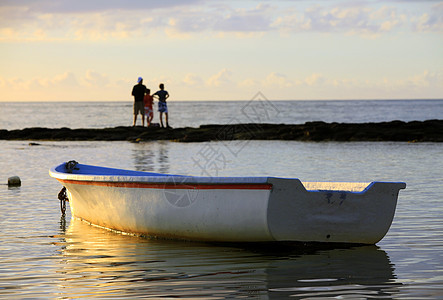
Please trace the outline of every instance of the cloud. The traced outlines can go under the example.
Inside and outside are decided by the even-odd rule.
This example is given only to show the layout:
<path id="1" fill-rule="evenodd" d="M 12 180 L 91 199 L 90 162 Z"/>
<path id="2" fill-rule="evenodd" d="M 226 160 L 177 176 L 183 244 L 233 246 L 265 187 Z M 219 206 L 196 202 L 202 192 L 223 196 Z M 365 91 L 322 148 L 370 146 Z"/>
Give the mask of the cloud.
<path id="1" fill-rule="evenodd" d="M 324 6 L 314 5 L 300 11 L 296 3 L 291 8 L 266 5 L 259 5 L 251 9 L 239 8 L 235 9 L 226 5 L 217 7 L 217 11 L 204 6 L 197 9 L 182 10 L 172 18 L 169 24 L 175 32 L 190 33 L 211 32 L 226 33 L 243 33 L 243 36 L 255 37 L 251 33 L 281 32 L 286 33 L 313 32 L 332 32 L 369 35 L 380 34 L 394 30 L 407 23 L 407 15 L 399 13 L 397 8 L 388 6 L 377 7 L 361 5 L 347 5 Z"/>
<path id="2" fill-rule="evenodd" d="M 120 99 L 129 94 L 128 90 L 133 83 L 126 80 L 114 80 L 114 82 L 109 79 L 108 75 L 89 70 L 79 76 L 72 72 L 68 71 L 49 77 L 36 77 L 27 79 L 18 77 L 8 78 L 0 78 L 0 101 L 13 101 L 18 100 L 33 101 L 49 101 L 56 100 L 60 101 L 69 100 L 89 100 L 93 99 L 98 100 L 107 100 L 115 98 Z M 124 91 L 124 93 L 118 93 L 119 90 Z"/>
<path id="3" fill-rule="evenodd" d="M 102 88 L 107 86 L 110 82 L 108 76 L 94 71 L 88 70 L 83 76 L 77 77 L 74 73 L 69 71 L 50 77 L 37 77 L 28 79 L 18 78 L 3 79 L 4 87 L 6 86 L 12 90 L 22 90 L 26 92 L 31 92 L 35 90 L 62 90 L 67 91 L 82 88 Z"/>
<path id="4" fill-rule="evenodd" d="M 182 82 L 187 85 L 194 86 L 203 84 L 203 80 L 197 75 L 192 73 L 187 73 Z"/>
<path id="5" fill-rule="evenodd" d="M 179 9 L 183 6 L 198 3 L 199 1 L 109 1 L 47 1 L 43 0 L 31 1 L 19 1 L 7 1 L 0 2 L 0 40 L 26 41 L 39 40 L 100 40 L 146 36 L 160 28 L 167 26 L 167 13 L 169 8 Z"/>
<path id="6" fill-rule="evenodd" d="M 200 32 L 205 31 L 212 27 L 215 21 L 217 15 L 210 11 L 208 11 L 203 8 L 198 7 L 196 8 L 183 9 L 172 14 L 167 18 L 168 22 L 166 25 L 171 30 L 178 32 L 190 32 L 188 33 L 196 32 Z"/>
<path id="7" fill-rule="evenodd" d="M 258 90 L 271 91 L 276 95 L 287 95 L 293 93 L 297 93 L 298 97 L 310 99 L 330 99 L 335 98 L 339 99 L 364 98 L 409 98 L 413 95 L 419 98 L 427 97 L 423 95 L 438 95 L 443 93 L 443 73 L 436 71 L 433 72 L 426 70 L 421 73 L 409 76 L 401 77 L 386 77 L 374 80 L 370 80 L 365 78 L 330 78 L 318 73 L 312 73 L 311 75 L 301 78 L 291 78 L 283 74 L 275 72 L 271 72 L 264 78 L 251 78 L 245 79 L 239 82 L 238 87 Z M 275 96 L 277 97 L 286 98 L 282 96 Z M 414 93 L 409 95 L 408 92 Z"/>
<path id="8" fill-rule="evenodd" d="M 213 27 L 213 31 L 228 32 L 260 32 L 267 31 L 271 30 L 272 18 L 272 14 L 273 10 L 270 5 L 266 5 L 261 4 L 251 9 L 232 9 L 219 16 Z"/>
<path id="9" fill-rule="evenodd" d="M 443 74 L 440 72 L 431 72 L 426 70 L 421 73 L 394 78 L 390 77 L 385 77 L 372 80 L 361 78 L 359 79 L 355 78 L 349 79 L 343 78 L 329 79 L 324 81 L 324 89 L 328 91 L 330 100 L 335 94 L 337 98 L 350 99 L 357 97 L 353 95 L 364 95 L 359 98 L 374 99 L 390 99 L 395 98 L 399 99 L 422 98 L 441 98 L 443 91 Z"/>
<path id="10" fill-rule="evenodd" d="M 3 0 L 0 5 L 0 7 L 14 7 L 27 8 L 38 13 L 55 13 L 60 14 L 87 13 L 91 13 L 116 10 L 121 11 L 132 11 L 149 10 L 163 8 L 180 7 L 190 5 L 196 5 L 204 1 L 198 0 L 164 0 L 160 1 L 154 0 L 97 0 L 93 1 L 87 0 L 79 0 L 75 1 L 67 0 L 59 0 L 55 1 L 49 0 Z"/>
<path id="11" fill-rule="evenodd" d="M 312 87 L 329 85 L 336 86 L 341 85 L 342 80 L 335 80 L 335 85 L 328 80 L 323 75 L 318 73 L 314 73 L 304 78 L 292 78 L 284 74 L 276 72 L 270 72 L 266 77 L 262 78 L 249 78 L 239 81 L 238 86 L 242 88 L 256 89 L 260 89 L 285 90 L 287 91 L 302 87 Z"/>
<path id="12" fill-rule="evenodd" d="M 248 78 L 239 82 L 238 85 L 241 88 L 248 88 L 248 89 L 252 88 L 257 89 L 261 88 L 261 82 L 257 79 L 252 78 Z"/>
<path id="13" fill-rule="evenodd" d="M 188 38 L 193 34 L 200 33 L 218 33 L 217 37 L 221 37 L 225 34 L 242 34 L 241 37 L 246 37 L 252 34 L 264 32 L 272 30 L 270 26 L 272 17 L 269 6 L 263 5 L 259 5 L 250 9 L 240 8 L 236 9 L 226 5 L 211 5 L 199 7 L 186 7 L 169 13 L 167 18 L 168 22 L 164 25 L 166 33 L 171 37 Z"/>
<path id="14" fill-rule="evenodd" d="M 325 82 L 325 79 L 322 74 L 320 74 L 314 73 L 305 79 L 304 81 L 307 85 L 311 86 L 319 84 L 323 84 L 321 83 Z"/>
<path id="15" fill-rule="evenodd" d="M 313 32 L 338 33 L 369 35 L 378 34 L 391 31 L 403 24 L 406 19 L 405 14 L 399 14 L 395 7 L 384 6 L 377 9 L 373 7 L 365 6 L 336 6 L 330 7 L 317 5 L 307 8 L 304 12 L 294 11 L 290 14 L 283 15 L 277 18 L 272 27 L 278 28 L 284 32 L 304 32 L 308 31 Z"/>
<path id="16" fill-rule="evenodd" d="M 386 2 L 391 5 L 381 5 L 376 2 L 361 2 L 357 4 L 336 2 L 325 2 L 320 5 L 307 6 L 301 2 L 286 3 L 274 2 L 256 5 L 256 2 L 232 2 L 188 0 L 184 1 L 152 1 L 132 0 L 128 1 L 110 0 L 82 1 L 60 0 L 56 1 L 44 0 L 29 1 L 25 0 L 8 0 L 0 2 L 0 40 L 91 40 L 124 39 L 149 36 L 158 32 L 166 32 L 170 38 L 180 38 L 201 37 L 201 33 L 217 33 L 217 37 L 241 33 L 241 37 L 262 37 L 256 33 L 280 32 L 287 34 L 295 34 L 301 32 L 327 32 L 366 35 L 372 36 L 390 32 L 399 28 L 408 23 L 417 31 L 442 31 L 443 4 L 436 4 L 432 10 L 425 6 L 419 11 L 401 13 L 402 2 Z"/>
<path id="17" fill-rule="evenodd" d="M 379 9 L 373 12 L 369 15 L 370 19 L 375 21 L 378 25 L 377 32 L 387 32 L 391 31 L 407 22 L 407 18 L 405 14 L 400 14 L 396 8 L 384 6 Z"/>
<path id="18" fill-rule="evenodd" d="M 225 68 L 224 67 L 221 71 L 214 75 L 209 78 L 206 82 L 207 85 L 210 86 L 215 87 L 219 87 L 222 85 L 229 84 L 231 81 L 230 76 L 231 78 L 232 72 Z"/>
<path id="19" fill-rule="evenodd" d="M 181 81 L 174 78 L 168 81 L 163 78 L 146 78 L 146 85 L 152 88 L 160 82 L 164 82 L 176 100 L 183 99 L 189 100 L 234 99 L 247 99 L 257 91 L 261 91 L 271 99 L 351 99 L 428 98 L 440 98 L 443 93 L 443 72 L 436 70 L 427 70 L 414 74 L 407 74 L 397 77 L 382 77 L 378 79 L 328 77 L 318 73 L 314 73 L 305 77 L 295 78 L 276 72 L 272 72 L 263 77 L 253 77 L 237 81 L 232 72 L 225 68 L 210 78 L 206 82 L 195 74 L 189 73 Z M 0 101 L 94 101 L 106 100 L 131 101 L 130 91 L 135 82 L 135 78 L 112 78 L 108 75 L 95 71 L 89 70 L 80 75 L 67 71 L 51 77 L 33 78 L 26 79 L 17 77 L 7 78 L 0 77 Z M 221 88 L 224 92 L 220 93 Z"/>
<path id="20" fill-rule="evenodd" d="M 436 5 L 435 4 L 432 10 L 428 13 L 424 13 L 419 17 L 413 19 L 413 26 L 416 31 L 423 32 L 433 32 L 431 31 L 439 32 L 443 32 L 443 3 L 440 3 Z"/>
<path id="21" fill-rule="evenodd" d="M 76 77 L 72 72 L 64 72 L 64 73 L 53 76 L 55 77 L 47 78 L 42 77 L 36 78 L 25 79 L 19 78 L 13 78 L 5 80 L 10 88 L 17 91 L 31 92 L 35 90 L 59 89 L 74 88 L 80 87 L 79 82 Z"/>
<path id="22" fill-rule="evenodd" d="M 271 72 L 263 81 L 263 85 L 266 86 L 270 86 L 282 88 L 285 87 L 289 87 L 293 86 L 293 82 L 288 79 L 286 75 L 280 74 L 275 72 Z"/>
<path id="23" fill-rule="evenodd" d="M 431 72 L 427 70 L 426 69 L 423 73 L 415 75 L 405 80 L 405 85 L 410 85 L 417 88 L 436 86 L 441 86 L 443 90 L 443 74 L 439 72 Z"/>
<path id="24" fill-rule="evenodd" d="M 90 86 L 102 87 L 106 87 L 109 83 L 110 81 L 107 75 L 101 74 L 92 70 L 87 70 L 84 79 L 85 85 Z"/>
<path id="25" fill-rule="evenodd" d="M 80 91 L 84 92 L 75 75 L 71 72 L 63 72 L 65 73 L 58 74 L 52 77 L 38 77 L 26 79 L 17 77 L 9 78 L 0 78 L 0 101 L 35 101 L 62 100 L 73 99 L 72 94 Z"/>

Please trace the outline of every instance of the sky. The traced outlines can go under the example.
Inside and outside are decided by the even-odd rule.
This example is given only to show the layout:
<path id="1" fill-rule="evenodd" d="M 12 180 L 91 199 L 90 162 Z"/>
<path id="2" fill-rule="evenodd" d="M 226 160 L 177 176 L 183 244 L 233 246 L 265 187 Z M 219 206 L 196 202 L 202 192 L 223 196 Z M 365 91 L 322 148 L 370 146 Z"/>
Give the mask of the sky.
<path id="1" fill-rule="evenodd" d="M 169 100 L 250 100 L 260 91 L 268 100 L 413 99 L 443 99 L 443 1 L 419 0 L 274 1 L 126 0 L 0 0 L 0 101 L 133 101 L 131 91 L 139 76 L 144 77 L 144 84 L 154 92 L 162 82 L 171 96 Z"/>

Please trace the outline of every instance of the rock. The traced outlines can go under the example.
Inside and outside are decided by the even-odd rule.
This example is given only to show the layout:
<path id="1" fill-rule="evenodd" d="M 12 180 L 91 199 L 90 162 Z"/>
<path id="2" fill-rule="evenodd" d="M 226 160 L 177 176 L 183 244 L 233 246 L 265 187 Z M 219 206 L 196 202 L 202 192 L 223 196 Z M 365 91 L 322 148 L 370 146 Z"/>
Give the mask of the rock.
<path id="1" fill-rule="evenodd" d="M 8 186 L 13 187 L 21 186 L 21 181 L 19 177 L 17 176 L 13 176 L 8 178 Z"/>
<path id="2" fill-rule="evenodd" d="M 319 121 L 302 124 L 264 124 L 260 123 L 213 125 L 202 125 L 197 128 L 175 128 L 167 129 L 156 127 L 120 127 L 98 129 L 41 128 L 27 128 L 20 130 L 0 130 L 0 140 L 41 140 L 64 141 L 122 141 L 141 142 L 145 141 L 166 140 L 182 142 L 196 142 L 242 140 L 287 140 L 310 141 L 396 141 L 409 142 L 443 142 L 443 120 L 429 120 L 425 121 L 413 121 L 409 122 L 397 121 L 374 123 L 328 123 Z"/>

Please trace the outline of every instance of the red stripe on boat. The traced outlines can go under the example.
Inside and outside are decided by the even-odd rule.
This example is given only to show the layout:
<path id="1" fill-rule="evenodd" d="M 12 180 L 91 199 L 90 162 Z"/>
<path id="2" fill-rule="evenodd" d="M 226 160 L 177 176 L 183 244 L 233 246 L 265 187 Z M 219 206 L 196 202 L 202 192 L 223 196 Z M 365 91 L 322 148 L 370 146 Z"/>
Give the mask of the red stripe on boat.
<path id="1" fill-rule="evenodd" d="M 257 190 L 270 190 L 273 186 L 270 184 L 247 184 L 243 183 L 235 184 L 195 184 L 173 183 L 155 183 L 133 182 L 110 182 L 88 181 L 69 180 L 65 180 L 57 179 L 59 182 L 63 183 L 83 185 L 105 186 L 110 187 L 135 188 L 167 189 L 234 189 Z"/>

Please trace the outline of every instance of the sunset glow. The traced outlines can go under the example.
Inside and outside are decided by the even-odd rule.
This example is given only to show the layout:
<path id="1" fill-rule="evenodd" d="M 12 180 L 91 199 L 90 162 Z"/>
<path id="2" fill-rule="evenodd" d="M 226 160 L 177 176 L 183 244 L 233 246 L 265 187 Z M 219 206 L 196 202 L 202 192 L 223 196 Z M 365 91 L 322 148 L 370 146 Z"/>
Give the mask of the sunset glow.
<path id="1" fill-rule="evenodd" d="M 142 76 L 147 87 L 156 90 L 160 82 L 164 83 L 173 100 L 248 100 L 260 91 L 271 100 L 350 99 L 415 99 L 443 97 L 443 1 L 356 1 L 200 1 L 196 0 L 174 1 L 128 1 L 8 0 L 0 2 L 0 47 L 1 51 L 0 88 L 0 101 L 132 101 L 130 92 L 138 77 Z"/>

